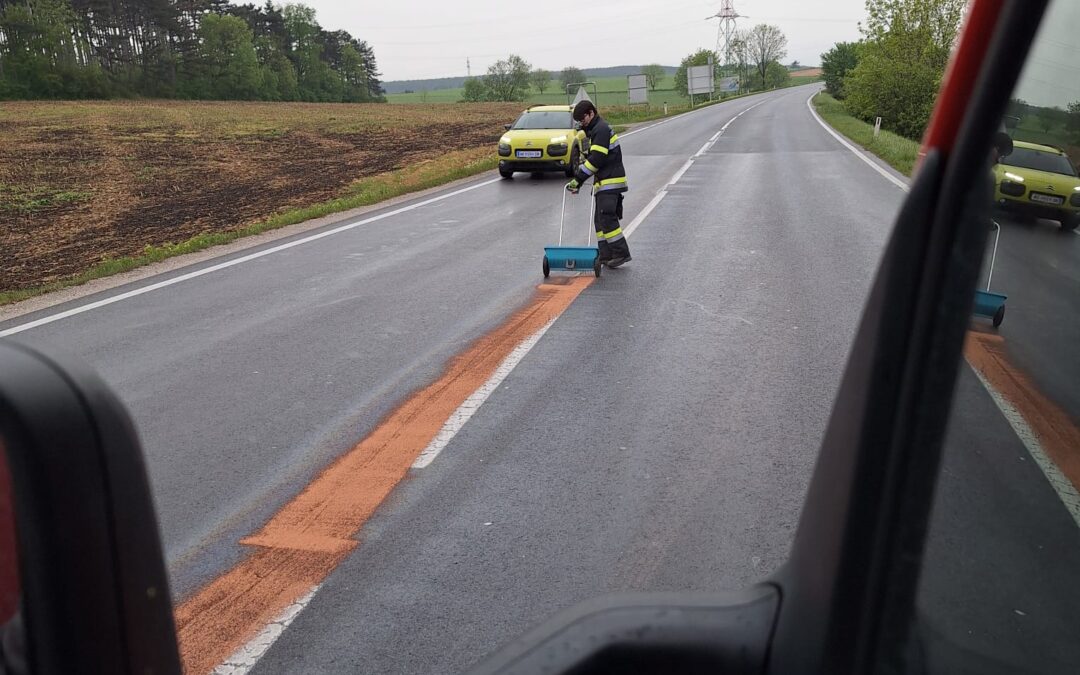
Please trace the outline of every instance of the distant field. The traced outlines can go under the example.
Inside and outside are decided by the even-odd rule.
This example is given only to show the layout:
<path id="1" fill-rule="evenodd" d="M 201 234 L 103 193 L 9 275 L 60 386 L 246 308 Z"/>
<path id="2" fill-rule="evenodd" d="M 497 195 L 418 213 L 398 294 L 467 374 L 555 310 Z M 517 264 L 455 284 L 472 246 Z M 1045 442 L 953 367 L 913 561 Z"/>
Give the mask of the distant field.
<path id="1" fill-rule="evenodd" d="M 614 105 L 626 105 L 628 100 L 627 83 L 626 77 L 596 78 L 598 104 L 601 108 Z M 454 88 L 404 94 L 391 94 L 386 97 L 390 103 L 450 103 L 462 101 L 463 89 Z M 674 79 L 671 75 L 658 82 L 658 90 L 648 92 L 649 106 L 661 106 L 666 102 L 671 106 L 689 105 L 689 99 L 678 94 L 673 88 Z M 532 88 L 524 103 L 567 103 L 567 98 L 558 81 L 553 81 L 550 88 L 542 95 Z M 792 85 L 805 84 L 820 79 L 820 68 L 810 71 L 799 71 L 799 76 L 792 78 Z"/>
<path id="2" fill-rule="evenodd" d="M 143 101 L 139 102 L 14 102 L 0 106 L 0 293 L 64 280 L 109 259 L 141 255 L 146 247 L 186 241 L 197 235 L 235 231 L 274 214 L 373 189 L 370 178 L 400 169 L 438 164 L 449 173 L 477 161 L 492 161 L 494 144 L 503 132 L 502 124 L 520 112 L 520 104 L 481 104 L 465 106 L 393 106 L 370 104 L 249 103 Z"/>
<path id="3" fill-rule="evenodd" d="M 391 94 L 386 96 L 390 103 L 444 103 L 460 101 L 463 95 L 463 88 L 454 88 L 404 94 Z M 623 77 L 607 77 L 594 80 L 597 86 L 599 105 L 626 104 L 628 95 L 627 90 L 627 79 Z M 655 105 L 661 105 L 666 101 L 672 105 L 688 104 L 690 100 L 679 95 L 673 90 L 673 78 L 669 76 L 659 83 L 660 91 L 649 91 L 649 103 Z M 542 96 L 533 88 L 527 98 L 527 103 L 567 103 L 566 95 L 558 81 L 553 81 Z"/>

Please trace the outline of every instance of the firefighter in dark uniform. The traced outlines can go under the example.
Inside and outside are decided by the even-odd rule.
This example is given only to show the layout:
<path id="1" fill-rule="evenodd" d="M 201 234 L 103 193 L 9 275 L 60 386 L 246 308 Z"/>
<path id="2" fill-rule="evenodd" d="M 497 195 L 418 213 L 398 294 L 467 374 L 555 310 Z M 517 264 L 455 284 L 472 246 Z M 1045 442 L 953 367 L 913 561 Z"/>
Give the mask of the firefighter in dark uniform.
<path id="1" fill-rule="evenodd" d="M 574 179 L 567 184 L 567 189 L 576 194 L 583 183 L 591 177 L 593 181 L 593 192 L 595 199 L 594 223 L 596 228 L 600 262 L 611 268 L 616 268 L 631 260 L 628 244 L 619 223 L 622 216 L 623 193 L 628 189 L 627 182 L 618 135 L 614 133 L 608 123 L 600 117 L 594 104 L 588 100 L 582 100 L 573 109 L 573 119 L 581 124 L 590 141 L 590 149 L 587 157 L 577 170 Z"/>

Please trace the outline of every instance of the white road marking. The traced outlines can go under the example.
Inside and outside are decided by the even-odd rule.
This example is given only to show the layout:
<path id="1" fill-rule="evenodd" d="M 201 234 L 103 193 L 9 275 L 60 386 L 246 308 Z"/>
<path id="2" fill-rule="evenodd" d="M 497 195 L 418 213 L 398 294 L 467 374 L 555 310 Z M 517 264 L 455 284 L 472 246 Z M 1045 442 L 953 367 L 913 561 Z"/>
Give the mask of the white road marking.
<path id="1" fill-rule="evenodd" d="M 624 230 L 624 236 L 628 238 L 667 194 L 667 190 L 660 190 L 654 197 L 641 211 Z"/>
<path id="2" fill-rule="evenodd" d="M 249 672 L 298 615 L 305 609 L 321 586 L 321 584 L 315 586 L 304 596 L 288 607 L 253 638 L 225 661 L 212 671 L 212 675 L 244 675 Z"/>
<path id="3" fill-rule="evenodd" d="M 691 156 L 672 177 L 666 185 L 665 189 L 677 183 L 685 173 L 693 164 L 693 159 Z"/>
<path id="4" fill-rule="evenodd" d="M 498 177 L 377 215 L 343 225 L 260 251 L 120 294 L 6 329 L 0 332 L 0 337 L 9 336 L 44 325 L 154 291 L 285 250 L 413 210 L 501 181 Z"/>
<path id="5" fill-rule="evenodd" d="M 1080 494 L 1067 477 L 1063 475 L 1046 453 L 1036 435 L 1020 412 L 985 379 L 977 369 L 972 369 L 1014 431 L 1043 473 L 1054 490 L 1079 527 L 1080 525 Z"/>
<path id="6" fill-rule="evenodd" d="M 450 442 L 467 422 L 536 344 L 554 323 L 554 319 L 516 346 L 484 384 L 469 396 L 448 418 L 436 436 L 420 454 L 414 462 L 411 468 L 420 469 L 427 467 Z"/>
<path id="7" fill-rule="evenodd" d="M 807 99 L 806 104 L 815 120 L 831 135 L 838 141 L 877 172 L 905 192 L 909 191 L 909 187 L 907 183 L 888 172 L 862 151 L 851 144 L 848 141 L 835 131 L 817 114 L 812 105 L 812 100 L 816 93 Z"/>

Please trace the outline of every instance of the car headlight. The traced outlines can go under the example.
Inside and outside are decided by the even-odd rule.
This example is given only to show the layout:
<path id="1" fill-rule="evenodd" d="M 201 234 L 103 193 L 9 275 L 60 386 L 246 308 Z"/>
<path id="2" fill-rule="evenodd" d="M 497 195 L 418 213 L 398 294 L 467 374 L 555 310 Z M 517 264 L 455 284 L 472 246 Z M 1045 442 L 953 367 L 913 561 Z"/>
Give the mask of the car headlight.
<path id="1" fill-rule="evenodd" d="M 1006 180 L 1001 182 L 999 189 L 1003 194 L 1015 197 L 1022 196 L 1025 192 L 1025 188 L 1023 184 Z"/>
<path id="2" fill-rule="evenodd" d="M 1005 172 L 1004 175 L 1006 178 L 1017 183 L 1023 183 L 1026 181 L 1023 177 L 1013 173 Z"/>
<path id="3" fill-rule="evenodd" d="M 547 152 L 549 156 L 565 156 L 568 150 L 568 146 L 564 143 L 560 144 L 552 144 L 547 147 Z"/>
<path id="4" fill-rule="evenodd" d="M 1072 194 L 1069 201 L 1071 205 L 1076 207 L 1080 207 L 1080 188 L 1078 188 L 1077 191 Z"/>
<path id="5" fill-rule="evenodd" d="M 498 146 L 498 154 L 501 156 L 509 156 L 511 153 L 511 147 L 509 143 L 501 141 Z"/>
<path id="6" fill-rule="evenodd" d="M 565 145 L 568 139 L 566 135 L 562 135 L 560 136 L 551 138 L 549 143 L 556 145 L 561 145 L 559 144 Z"/>

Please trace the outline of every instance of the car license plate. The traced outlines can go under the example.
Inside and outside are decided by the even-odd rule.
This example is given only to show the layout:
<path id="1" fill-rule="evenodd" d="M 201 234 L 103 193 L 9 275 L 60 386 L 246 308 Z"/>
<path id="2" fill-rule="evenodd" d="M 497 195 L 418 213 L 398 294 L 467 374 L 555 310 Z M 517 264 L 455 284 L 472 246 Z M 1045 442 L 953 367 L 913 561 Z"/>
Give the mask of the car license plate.
<path id="1" fill-rule="evenodd" d="M 1060 196 L 1054 196 L 1035 193 L 1030 194 L 1030 200 L 1048 204 L 1059 205 L 1064 202 L 1064 198 Z"/>
<path id="2" fill-rule="evenodd" d="M 515 155 L 519 158 L 538 158 L 542 157 L 542 150 L 517 150 Z"/>

